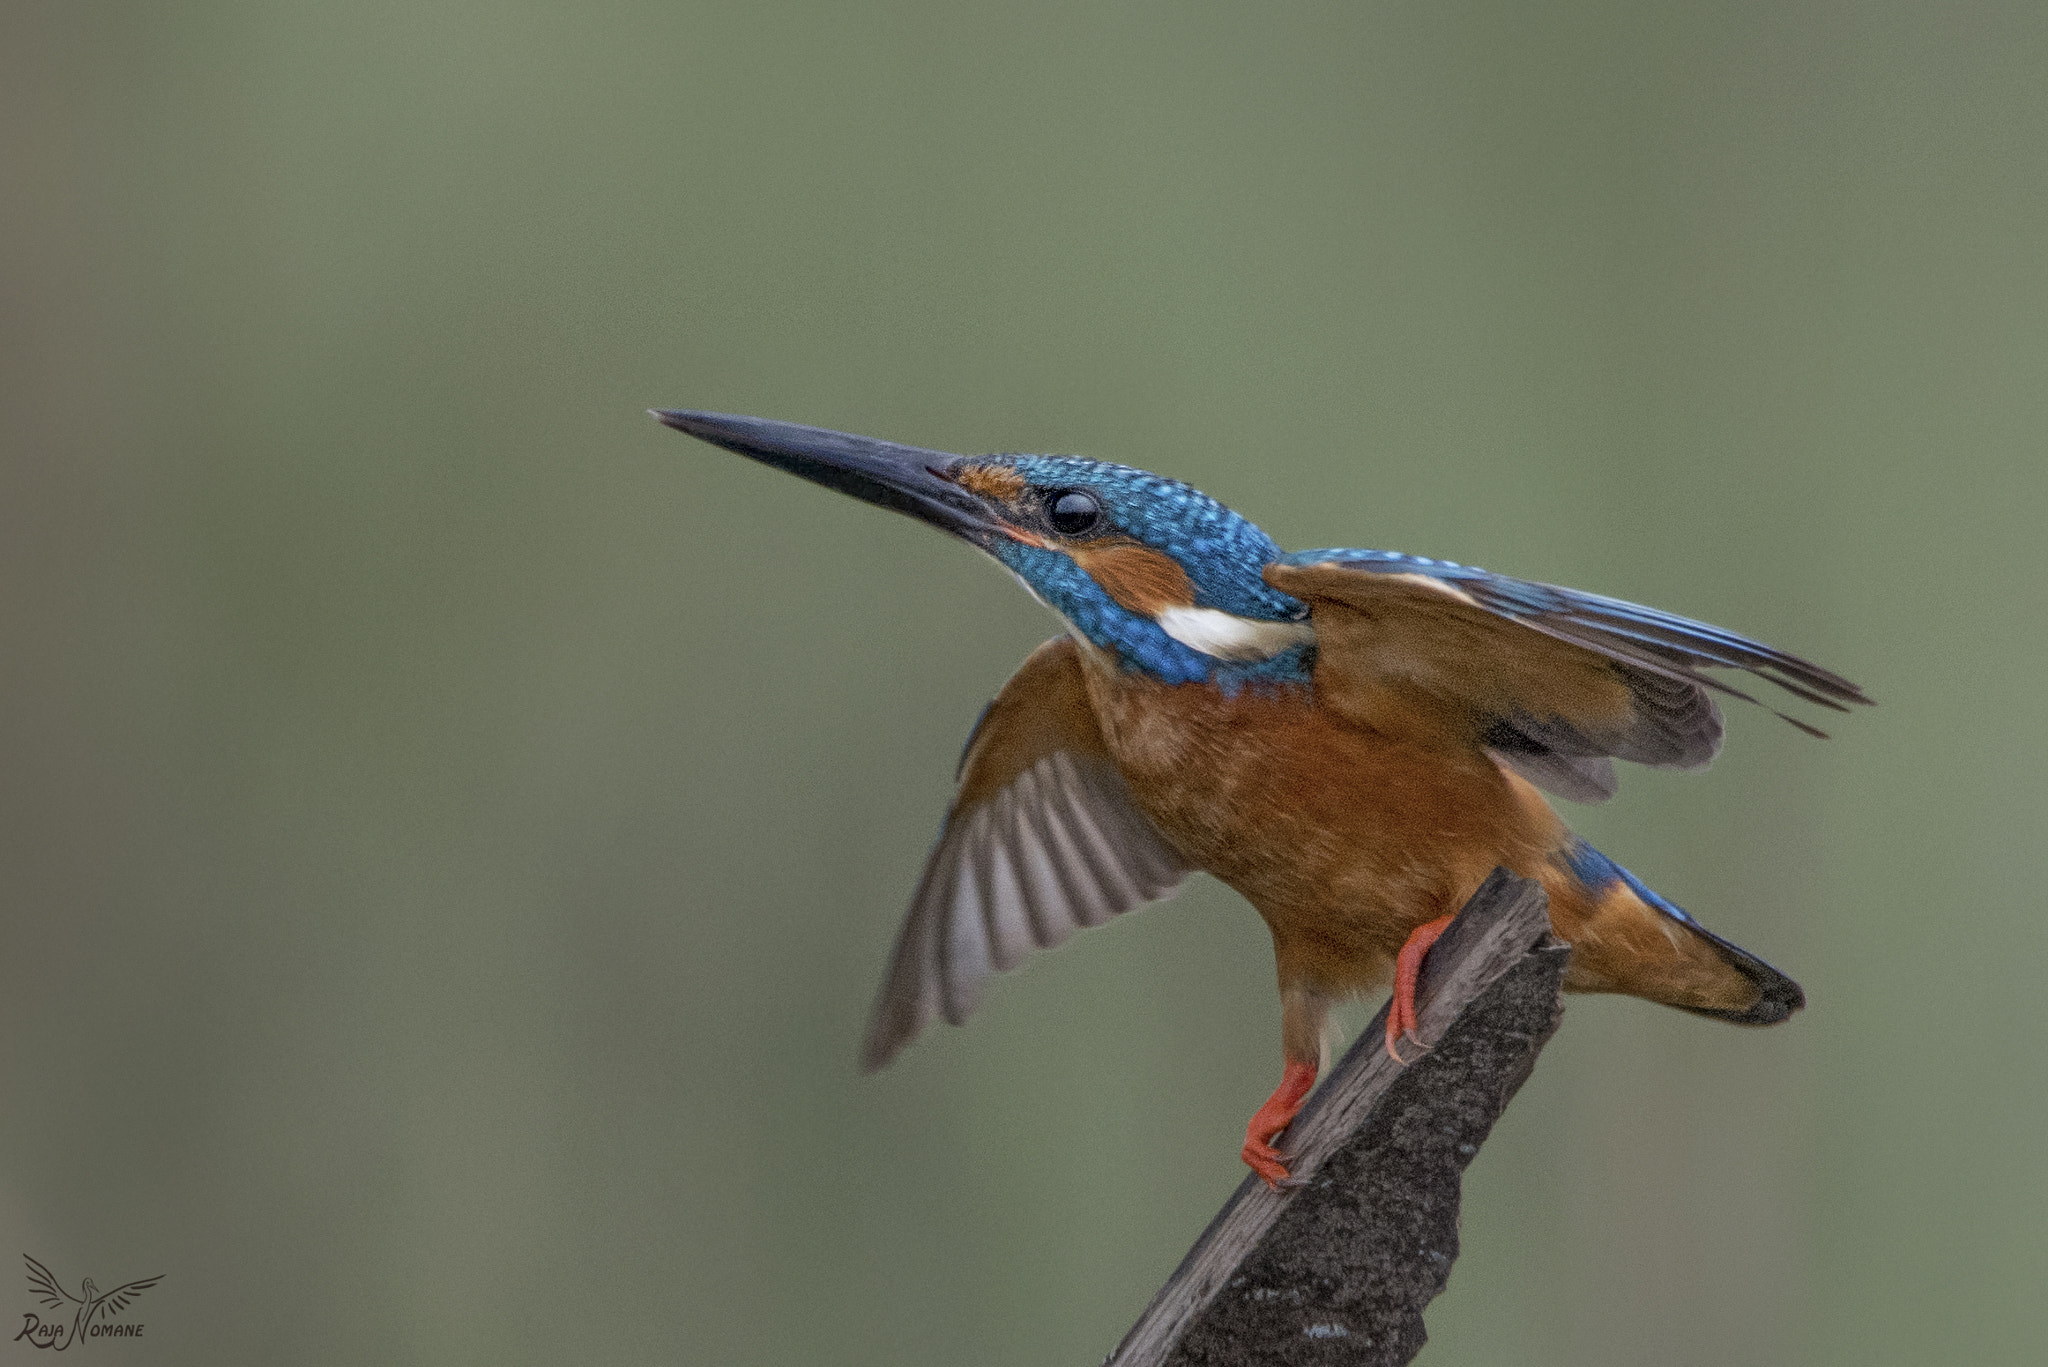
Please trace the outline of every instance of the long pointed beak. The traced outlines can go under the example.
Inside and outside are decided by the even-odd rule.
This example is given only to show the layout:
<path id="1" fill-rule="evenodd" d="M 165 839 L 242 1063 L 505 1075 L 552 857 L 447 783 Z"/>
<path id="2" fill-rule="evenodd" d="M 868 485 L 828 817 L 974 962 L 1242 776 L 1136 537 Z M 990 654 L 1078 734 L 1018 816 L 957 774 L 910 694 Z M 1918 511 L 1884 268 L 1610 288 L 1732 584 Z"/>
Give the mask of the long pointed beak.
<path id="1" fill-rule="evenodd" d="M 951 454 L 792 423 L 744 416 L 685 410 L 649 410 L 661 423 L 710 443 L 880 506 L 907 514 L 987 548 L 998 527 L 983 501 L 942 474 L 961 458 Z"/>

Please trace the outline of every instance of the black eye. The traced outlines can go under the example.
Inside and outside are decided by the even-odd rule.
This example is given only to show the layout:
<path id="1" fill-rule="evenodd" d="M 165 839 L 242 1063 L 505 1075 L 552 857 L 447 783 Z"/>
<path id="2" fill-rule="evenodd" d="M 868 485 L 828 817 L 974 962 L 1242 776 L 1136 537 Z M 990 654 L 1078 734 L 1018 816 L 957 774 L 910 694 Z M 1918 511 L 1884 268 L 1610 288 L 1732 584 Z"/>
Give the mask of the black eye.
<path id="1" fill-rule="evenodd" d="M 1048 502 L 1048 517 L 1054 529 L 1065 535 L 1078 535 L 1093 528 L 1100 519 L 1100 504 L 1091 494 L 1074 491 L 1067 491 L 1053 495 Z"/>

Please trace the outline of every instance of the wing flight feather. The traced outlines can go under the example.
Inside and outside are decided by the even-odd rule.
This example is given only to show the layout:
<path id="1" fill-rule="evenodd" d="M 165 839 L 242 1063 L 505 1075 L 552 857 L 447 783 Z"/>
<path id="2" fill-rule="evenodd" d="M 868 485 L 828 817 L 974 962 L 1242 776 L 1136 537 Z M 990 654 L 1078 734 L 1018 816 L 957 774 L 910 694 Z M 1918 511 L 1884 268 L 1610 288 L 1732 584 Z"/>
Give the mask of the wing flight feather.
<path id="1" fill-rule="evenodd" d="M 1707 670 L 1743 670 L 1805 701 L 1839 711 L 1870 701 L 1853 683 L 1817 665 L 1721 628 L 1616 599 L 1490 573 L 1476 568 L 1384 551 L 1322 550 L 1294 553 L 1265 569 L 1267 583 L 1309 603 L 1318 641 L 1318 680 L 1344 704 L 1385 709 L 1384 697 L 1425 699 L 1431 716 L 1454 715 L 1499 760 L 1547 790 L 1577 801 L 1601 801 L 1615 792 L 1613 758 L 1674 770 L 1702 768 L 1718 753 L 1724 727 L 1713 694 L 1759 701 Z M 1825 735 L 1799 718 L 1775 714 L 1812 735 Z"/>
<path id="2" fill-rule="evenodd" d="M 956 799 L 929 858 L 903 924 L 862 1049 L 863 1069 L 881 1068 L 936 1015 L 962 1024 L 978 1005 L 989 977 L 1021 965 L 1034 951 L 1053 948 L 1081 929 L 1172 894 L 1189 870 L 1130 801 L 1122 778 L 1102 745 L 1072 642 L 1062 637 L 1036 650 L 983 714 L 964 756 Z"/>

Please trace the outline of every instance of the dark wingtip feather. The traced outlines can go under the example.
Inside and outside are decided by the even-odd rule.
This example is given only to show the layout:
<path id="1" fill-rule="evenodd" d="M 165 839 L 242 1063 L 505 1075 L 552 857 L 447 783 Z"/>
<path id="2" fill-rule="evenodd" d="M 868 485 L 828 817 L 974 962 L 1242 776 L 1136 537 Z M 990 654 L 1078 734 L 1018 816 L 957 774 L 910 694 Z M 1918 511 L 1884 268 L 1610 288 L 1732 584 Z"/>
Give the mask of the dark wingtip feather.
<path id="1" fill-rule="evenodd" d="M 876 1073 L 888 1066 L 904 1047 L 920 1033 L 924 1022 L 914 1004 L 891 998 L 885 989 L 884 997 L 877 1004 L 867 1032 L 862 1041 L 858 1061 L 859 1071 L 865 1075 Z"/>
<path id="2" fill-rule="evenodd" d="M 1818 739 L 1826 740 L 1831 738 L 1828 733 L 1802 720 L 1772 708 L 1773 714 L 1804 733 Z"/>
<path id="3" fill-rule="evenodd" d="M 872 1038 L 863 1043 L 858 1060 L 858 1070 L 863 1075 L 872 1075 L 887 1067 L 901 1050 L 901 1043 L 891 1042 L 886 1043 Z"/>

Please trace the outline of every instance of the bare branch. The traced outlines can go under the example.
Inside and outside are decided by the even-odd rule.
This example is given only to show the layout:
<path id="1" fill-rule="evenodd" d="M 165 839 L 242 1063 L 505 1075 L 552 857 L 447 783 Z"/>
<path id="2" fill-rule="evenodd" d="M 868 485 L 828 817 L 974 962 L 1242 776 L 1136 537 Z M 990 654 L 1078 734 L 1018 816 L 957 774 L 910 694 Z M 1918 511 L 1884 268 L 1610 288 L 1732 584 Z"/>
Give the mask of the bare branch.
<path id="1" fill-rule="evenodd" d="M 1164 1367 L 1168 1364 L 1408 1363 L 1426 1342 L 1421 1310 L 1444 1288 L 1455 1255 L 1461 1175 L 1562 1018 L 1561 983 L 1569 949 L 1550 938 L 1546 899 L 1539 885 L 1496 870 L 1430 951 L 1418 993 L 1418 1034 L 1431 1051 L 1404 1070 L 1383 1052 L 1384 1008 L 1319 1088 L 1285 1136 L 1289 1166 L 1305 1185 L 1279 1194 L 1249 1175 L 1109 1359 L 1105 1367 Z"/>

